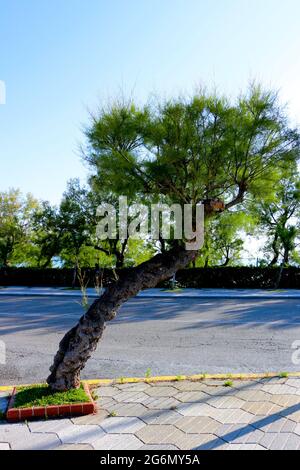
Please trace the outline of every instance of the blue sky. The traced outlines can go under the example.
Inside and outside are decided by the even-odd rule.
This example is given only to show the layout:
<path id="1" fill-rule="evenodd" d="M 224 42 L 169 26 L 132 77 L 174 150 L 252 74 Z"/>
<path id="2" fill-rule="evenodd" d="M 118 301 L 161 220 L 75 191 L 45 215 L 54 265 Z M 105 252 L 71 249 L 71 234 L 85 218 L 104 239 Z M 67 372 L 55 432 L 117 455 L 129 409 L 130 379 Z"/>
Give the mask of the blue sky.
<path id="1" fill-rule="evenodd" d="M 281 91 L 282 101 L 289 102 L 291 119 L 300 123 L 300 94 L 299 87 L 300 63 L 299 0 L 128 0 L 0 0 L 0 79 L 6 83 L 6 105 L 0 105 L 0 129 L 1 191 L 15 186 L 40 198 L 58 202 L 69 178 L 79 176 L 84 182 L 87 172 L 79 157 L 78 146 L 83 141 L 82 128 L 88 121 L 88 109 L 93 109 L 120 92 L 132 94 L 139 100 L 146 100 L 151 92 L 165 96 L 193 90 L 199 83 L 214 87 L 233 96 L 245 87 L 250 79 L 256 79 Z"/>

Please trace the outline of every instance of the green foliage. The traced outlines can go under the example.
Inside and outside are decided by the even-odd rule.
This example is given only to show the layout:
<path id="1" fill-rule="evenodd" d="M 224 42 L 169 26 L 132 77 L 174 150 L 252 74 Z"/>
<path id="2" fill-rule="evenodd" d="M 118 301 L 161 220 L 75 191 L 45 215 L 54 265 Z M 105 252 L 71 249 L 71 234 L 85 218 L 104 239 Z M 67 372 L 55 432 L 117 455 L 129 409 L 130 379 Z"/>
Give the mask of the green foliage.
<path id="1" fill-rule="evenodd" d="M 229 387 L 227 388 L 232 387 L 233 387 L 233 381 L 229 380 L 224 382 L 224 387 Z"/>
<path id="2" fill-rule="evenodd" d="M 288 378 L 289 377 L 289 373 L 287 372 L 281 372 L 279 375 L 280 378 Z"/>
<path id="3" fill-rule="evenodd" d="M 80 246 L 80 249 L 77 258 L 79 266 L 93 268 L 97 265 L 101 266 L 101 268 L 111 268 L 115 266 L 115 260 L 113 255 L 107 255 L 101 251 L 97 250 L 92 246 L 86 245 Z M 62 249 L 59 255 L 62 261 L 64 267 L 69 268 L 74 267 L 74 258 L 69 250 Z"/>
<path id="4" fill-rule="evenodd" d="M 24 197 L 18 189 L 11 189 L 6 192 L 0 192 L 0 266 L 7 266 L 11 264 L 29 264 L 28 261 L 33 259 L 36 253 L 33 247 L 30 243 L 30 239 L 32 232 L 32 219 L 34 211 L 38 208 L 38 201 L 34 199 L 32 195 L 28 194 Z"/>
<path id="5" fill-rule="evenodd" d="M 34 227 L 33 243 L 39 248 L 39 253 L 40 253 L 37 264 L 38 267 L 47 267 L 51 266 L 52 257 L 60 255 L 61 245 L 62 229 L 60 226 L 60 218 L 58 209 L 56 207 L 52 207 L 46 200 L 34 215 L 33 223 Z"/>
<path id="6" fill-rule="evenodd" d="M 247 94 L 241 97 L 234 105 L 224 98 L 203 93 L 197 94 L 187 100 L 179 99 L 157 104 L 151 108 L 138 108 L 131 103 L 118 105 L 102 111 L 95 117 L 86 133 L 88 141 L 85 158 L 96 171 L 102 190 L 131 197 L 140 194 L 164 197 L 167 202 L 194 203 L 204 199 L 224 198 L 228 209 L 243 201 L 245 194 L 258 195 L 267 186 L 272 190 L 270 183 L 276 181 L 276 167 L 286 166 L 299 157 L 299 136 L 295 130 L 288 128 L 285 116 L 279 106 L 275 95 L 258 87 L 252 86 Z"/>
<path id="7" fill-rule="evenodd" d="M 152 257 L 156 253 L 157 249 L 151 243 L 141 240 L 129 239 L 125 261 L 125 266 L 128 267 L 138 265 L 146 261 Z"/>
<path id="8" fill-rule="evenodd" d="M 93 117 L 86 131 L 86 144 L 83 155 L 92 170 L 88 186 L 81 187 L 78 179 L 70 180 L 59 207 L 52 206 L 47 202 L 39 203 L 30 196 L 23 197 L 17 189 L 0 193 L 0 265 L 16 265 L 50 267 L 57 261 L 61 266 L 74 268 L 74 278 L 79 266 L 120 268 L 138 265 L 149 259 L 159 251 L 163 252 L 182 242 L 175 240 L 172 232 L 169 240 L 135 240 L 131 239 L 99 240 L 96 233 L 96 209 L 104 201 L 116 207 L 120 195 L 127 196 L 129 204 L 142 203 L 194 204 L 204 200 L 207 204 L 212 200 L 222 201 L 224 208 L 217 216 L 207 211 L 205 242 L 195 266 L 236 266 L 240 260 L 246 234 L 268 232 L 266 252 L 271 264 L 277 264 L 282 258 L 284 265 L 300 261 L 300 256 L 297 250 L 299 230 L 299 178 L 296 170 L 299 157 L 299 132 L 290 128 L 284 110 L 280 107 L 276 94 L 252 84 L 246 93 L 233 102 L 223 97 L 201 91 L 186 99 L 181 97 L 171 100 L 154 103 L 150 106 L 138 106 L 131 102 L 122 101 L 105 108 Z"/>
<path id="9" fill-rule="evenodd" d="M 175 377 L 175 381 L 180 381 L 184 380 L 184 377 L 182 375 L 178 375 Z"/>
<path id="10" fill-rule="evenodd" d="M 200 253 L 196 263 L 196 267 L 222 266 L 224 267 L 238 265 L 244 245 L 244 241 L 245 235 L 254 229 L 255 225 L 255 221 L 252 215 L 241 210 L 239 211 L 231 211 L 225 212 L 218 217 L 210 220 L 206 223 L 205 242 L 204 248 Z"/>
<path id="11" fill-rule="evenodd" d="M 271 258 L 270 263 L 271 266 L 278 264 L 280 260 L 284 266 L 288 266 L 291 260 L 297 260 L 299 256 L 296 252 L 297 240 L 299 233 L 300 199 L 300 176 L 295 167 L 291 166 L 289 171 L 285 170 L 276 186 L 276 190 L 272 193 L 272 197 L 266 200 L 254 201 L 250 204 L 250 210 L 254 213 L 259 225 L 261 233 L 267 233 L 268 240 L 265 246 L 265 253 Z"/>
<path id="12" fill-rule="evenodd" d="M 299 156 L 299 134 L 297 130 L 290 128 L 285 114 L 278 102 L 277 95 L 252 84 L 248 91 L 233 103 L 223 97 L 201 91 L 188 99 L 179 98 L 139 108 L 132 103 L 117 103 L 101 111 L 95 116 L 86 132 L 87 140 L 85 158 L 94 173 L 91 182 L 112 198 L 125 194 L 130 199 L 150 204 L 156 202 L 194 204 L 200 201 L 223 200 L 226 211 L 214 219 L 207 213 L 205 243 L 195 266 L 229 266 L 238 264 L 243 248 L 245 235 L 254 232 L 259 215 L 249 209 L 249 201 L 269 203 L 276 198 L 276 189 L 284 173 L 293 171 Z M 285 239 L 290 252 L 295 252 L 295 233 L 291 230 L 281 232 L 281 240 Z M 167 242 L 160 241 L 162 251 L 171 247 L 175 242 L 171 239 Z M 156 241 L 152 241 L 153 249 L 157 249 Z"/>
<path id="13" fill-rule="evenodd" d="M 103 109 L 98 116 L 93 117 L 91 126 L 86 132 L 88 140 L 86 152 L 86 158 L 90 164 L 97 168 L 97 183 L 107 194 L 114 193 L 124 195 L 134 199 L 139 190 L 143 191 L 143 180 L 140 174 L 137 152 L 141 145 L 140 136 L 145 134 L 149 121 L 149 115 L 147 109 L 138 109 L 132 102 L 123 102 L 112 105 L 109 109 Z M 98 159 L 101 155 L 101 161 Z"/>

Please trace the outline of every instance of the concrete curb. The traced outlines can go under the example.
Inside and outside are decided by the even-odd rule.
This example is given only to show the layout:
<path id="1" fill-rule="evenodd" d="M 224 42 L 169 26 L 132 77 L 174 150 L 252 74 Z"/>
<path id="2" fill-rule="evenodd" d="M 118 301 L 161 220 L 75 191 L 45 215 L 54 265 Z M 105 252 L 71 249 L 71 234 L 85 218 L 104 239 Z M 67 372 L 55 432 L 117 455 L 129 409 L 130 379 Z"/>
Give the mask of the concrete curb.
<path id="1" fill-rule="evenodd" d="M 189 375 L 167 376 L 163 376 L 144 378 L 146 377 L 139 378 L 135 378 L 131 377 L 127 378 L 109 379 L 103 379 L 87 380 L 89 385 L 108 385 L 115 384 L 138 383 L 146 383 L 169 382 L 176 382 L 184 380 L 194 381 L 209 380 L 250 380 L 281 377 L 281 373 L 270 373 L 232 374 L 207 374 Z M 300 377 L 300 372 L 294 372 L 290 373 L 287 373 L 288 378 L 295 377 L 293 378 Z"/>
<path id="2" fill-rule="evenodd" d="M 202 299 L 206 300 L 209 299 L 213 300 L 232 299 L 240 299 L 255 300 L 259 299 L 264 300 L 272 300 L 276 299 L 280 300 L 293 299 L 300 299 L 300 291 L 299 294 L 272 294 L 268 293 L 264 294 L 241 294 L 237 293 L 223 294 L 216 294 L 216 295 L 207 293 L 191 294 L 177 294 L 167 293 L 155 294 L 141 293 L 133 298 L 146 299 L 160 299 L 164 298 L 169 299 Z M 75 292 L 70 292 L 66 293 L 62 292 L 40 293 L 36 292 L 4 292 L 0 290 L 0 296 L 7 297 L 53 297 L 76 298 L 81 298 L 81 293 Z M 99 296 L 95 294 L 88 294 L 88 298 L 93 299 L 99 298 Z"/>
<path id="3" fill-rule="evenodd" d="M 82 382 L 92 386 L 118 384 L 141 383 L 173 382 L 176 382 L 184 380 L 194 381 L 209 380 L 252 380 L 272 378 L 300 378 L 300 372 L 286 372 L 287 376 L 282 377 L 282 373 L 254 373 L 246 374 L 248 373 L 234 374 L 209 374 L 189 375 L 171 376 L 143 377 L 133 377 L 110 379 L 96 379 L 82 380 Z M 4 392 L 7 391 L 12 391 L 15 387 L 37 385 L 42 385 L 40 384 L 20 384 L 16 385 L 0 386 L 0 391 Z"/>
<path id="4" fill-rule="evenodd" d="M 281 300 L 286 299 L 300 299 L 300 295 L 285 294 L 276 295 L 268 294 L 258 295 L 254 294 L 254 295 L 230 294 L 224 294 L 212 295 L 208 294 L 190 295 L 178 295 L 174 294 L 162 295 L 158 295 L 142 294 L 135 297 L 142 298 L 156 298 L 188 299 L 221 299 L 251 299 L 255 300 L 260 299 L 264 300 L 267 299 L 277 299 Z"/>

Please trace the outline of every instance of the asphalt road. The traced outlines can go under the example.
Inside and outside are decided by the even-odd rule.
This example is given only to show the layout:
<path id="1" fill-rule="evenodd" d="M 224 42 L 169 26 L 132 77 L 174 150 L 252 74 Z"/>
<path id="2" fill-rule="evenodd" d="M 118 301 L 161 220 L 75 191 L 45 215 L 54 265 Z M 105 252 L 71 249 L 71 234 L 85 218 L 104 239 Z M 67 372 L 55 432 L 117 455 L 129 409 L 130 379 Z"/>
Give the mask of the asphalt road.
<path id="1" fill-rule="evenodd" d="M 296 300 L 230 299 L 226 300 L 182 299 L 140 299 L 132 299 L 121 309 L 117 318 L 108 325 L 102 341 L 82 374 L 82 378 L 94 378 L 130 376 L 144 376 L 147 369 L 151 369 L 152 375 L 176 375 L 200 373 L 269 372 L 292 371 L 300 370 L 300 365 L 294 365 L 292 361 L 292 344 L 298 340 L 300 345 L 300 299 Z M 81 309 L 77 299 L 67 298 L 8 297 L 0 296 L 0 340 L 6 343 L 6 365 L 0 365 L 0 385 L 42 381 L 48 376 L 48 370 L 60 339 L 67 330 L 74 325 L 81 314 Z"/>

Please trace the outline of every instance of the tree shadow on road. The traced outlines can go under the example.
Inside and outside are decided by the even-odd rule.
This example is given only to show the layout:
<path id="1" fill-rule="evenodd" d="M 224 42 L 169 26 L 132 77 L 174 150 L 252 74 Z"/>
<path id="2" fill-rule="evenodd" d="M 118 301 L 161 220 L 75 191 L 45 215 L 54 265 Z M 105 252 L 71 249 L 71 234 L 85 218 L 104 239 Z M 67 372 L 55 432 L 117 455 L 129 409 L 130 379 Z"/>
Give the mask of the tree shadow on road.
<path id="1" fill-rule="evenodd" d="M 215 300 L 195 299 L 149 299 L 135 298 L 124 304 L 116 318 L 111 324 L 136 323 L 151 321 L 172 321 L 182 326 L 174 327 L 180 330 L 188 330 L 196 328 L 208 329 L 222 326 L 231 328 L 240 327 L 244 328 L 263 327 L 274 330 L 290 329 L 300 325 L 300 309 L 299 300 L 289 300 L 279 299 L 269 300 L 257 299 L 253 300 L 241 299 L 219 299 Z M 73 299 L 37 298 L 23 298 L 1 297 L 0 302 L 0 336 L 17 332 L 28 331 L 37 329 L 41 330 L 39 334 L 54 332 L 63 332 L 74 325 L 84 312 L 78 301 Z"/>

